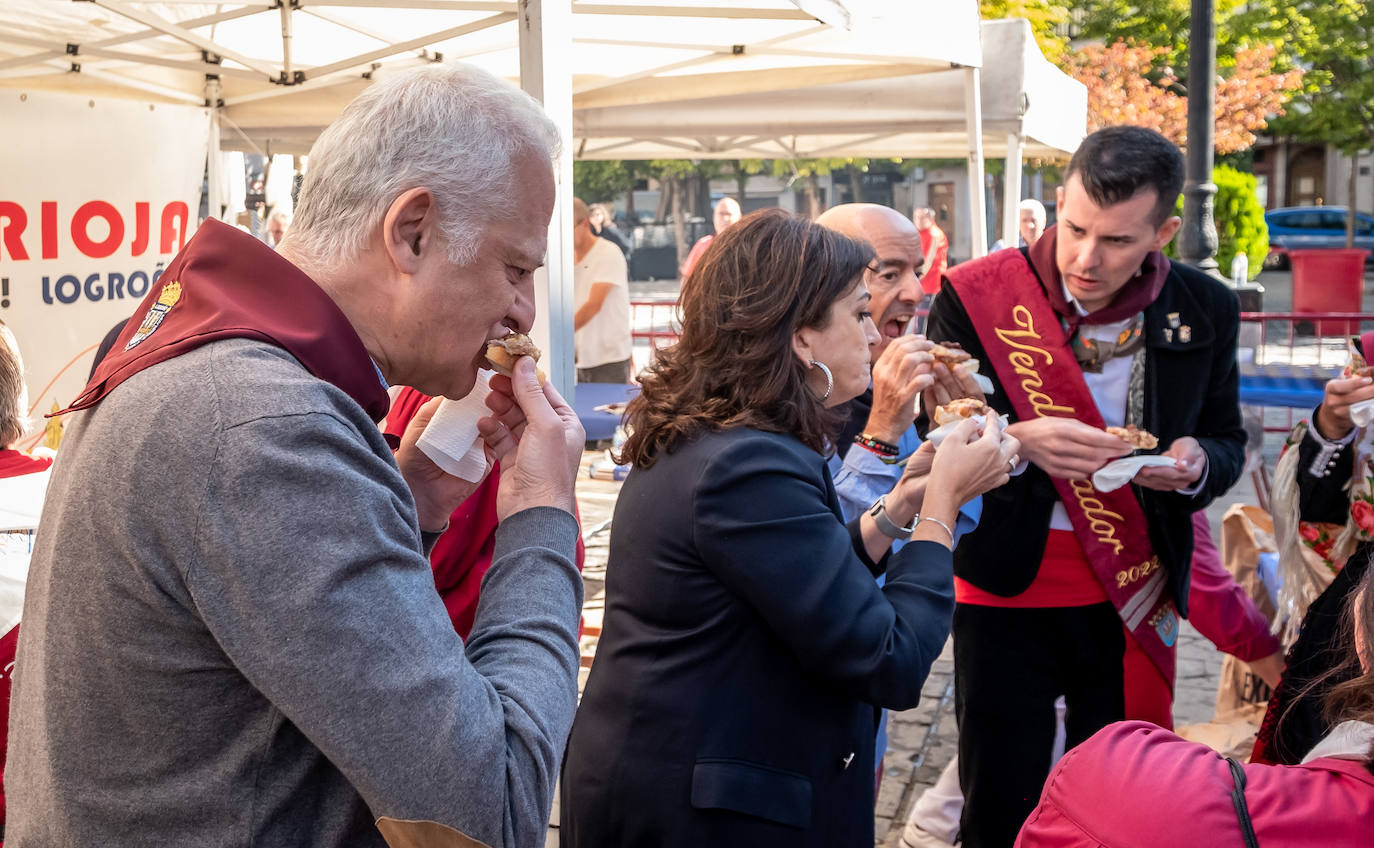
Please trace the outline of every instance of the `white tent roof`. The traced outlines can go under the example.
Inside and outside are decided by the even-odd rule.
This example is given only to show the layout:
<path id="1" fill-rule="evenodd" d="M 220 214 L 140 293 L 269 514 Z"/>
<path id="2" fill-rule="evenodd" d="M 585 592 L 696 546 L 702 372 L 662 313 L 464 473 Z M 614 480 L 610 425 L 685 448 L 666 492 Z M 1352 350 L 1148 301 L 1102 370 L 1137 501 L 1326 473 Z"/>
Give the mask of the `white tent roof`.
<path id="1" fill-rule="evenodd" d="M 577 156 L 592 159 L 819 157 L 841 155 L 961 158 L 968 153 L 964 71 L 946 70 L 816 85 L 804 79 L 782 90 L 715 97 L 686 96 L 678 101 L 576 108 L 574 115 L 574 135 L 583 140 Z M 1086 133 L 1086 88 L 1051 65 L 1039 51 L 1026 20 L 983 21 L 982 39 L 985 61 L 981 77 L 982 123 L 986 156 L 1006 156 L 1009 135 L 1025 136 L 1024 156 L 1053 158 L 1073 151 Z"/>
<path id="2" fill-rule="evenodd" d="M 48 0 L 0 0 L 0 85 L 201 104 L 207 99 L 207 74 L 217 76 L 225 148 L 300 154 L 374 74 L 436 59 L 470 61 L 514 80 L 520 75 L 518 4 L 512 0 L 294 0 L 258 0 L 221 4 L 128 0 L 58 3 Z M 646 108 L 694 97 L 770 97 L 773 92 L 806 86 L 901 78 L 922 72 L 982 64 L 974 0 L 902 0 L 607 0 L 572 3 L 572 49 L 564 63 L 571 68 L 575 111 Z"/>

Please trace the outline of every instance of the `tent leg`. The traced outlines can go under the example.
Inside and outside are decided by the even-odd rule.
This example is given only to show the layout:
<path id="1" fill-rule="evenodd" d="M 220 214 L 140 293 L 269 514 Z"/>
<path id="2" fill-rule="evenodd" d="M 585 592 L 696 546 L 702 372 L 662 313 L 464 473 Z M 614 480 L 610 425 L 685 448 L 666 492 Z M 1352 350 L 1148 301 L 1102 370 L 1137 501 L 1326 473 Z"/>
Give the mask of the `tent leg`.
<path id="1" fill-rule="evenodd" d="M 1018 243 L 1019 233 L 1019 210 L 1024 138 L 1018 133 L 1011 133 L 1007 139 L 1007 154 L 1005 163 L 1002 224 L 1000 237 L 1003 245 L 1014 248 Z"/>
<path id="2" fill-rule="evenodd" d="M 975 259 L 986 255 L 987 249 L 983 146 L 981 112 L 981 72 L 979 68 L 971 67 L 965 69 L 966 116 L 968 132 L 968 177 L 970 257 Z"/>
<path id="3" fill-rule="evenodd" d="M 219 102 L 221 98 L 221 84 L 219 79 L 206 79 L 205 92 L 210 111 L 207 150 L 207 213 L 210 218 L 220 219 L 223 213 L 221 191 L 222 179 L 220 146 L 221 142 Z"/>
<path id="4" fill-rule="evenodd" d="M 519 0 L 519 47 L 522 89 L 540 101 L 558 128 L 563 144 L 555 165 L 556 201 L 549 232 L 546 265 L 536 277 L 536 308 L 539 318 L 531 335 L 547 354 L 544 361 L 555 387 L 571 404 L 574 388 L 573 317 L 575 309 L 573 280 L 572 173 L 573 153 L 571 63 L 571 3 Z"/>

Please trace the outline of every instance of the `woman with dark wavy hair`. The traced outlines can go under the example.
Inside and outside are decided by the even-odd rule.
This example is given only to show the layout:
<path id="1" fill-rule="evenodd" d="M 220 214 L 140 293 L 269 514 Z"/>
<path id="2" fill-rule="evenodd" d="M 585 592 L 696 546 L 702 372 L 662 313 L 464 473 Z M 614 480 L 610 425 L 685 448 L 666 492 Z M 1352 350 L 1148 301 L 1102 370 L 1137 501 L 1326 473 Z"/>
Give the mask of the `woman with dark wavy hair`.
<path id="1" fill-rule="evenodd" d="M 949 631 L 953 603 L 950 531 L 960 504 L 1007 480 L 1018 445 L 991 422 L 980 436 L 973 421 L 962 423 L 939 447 L 918 451 L 891 493 L 858 519 L 845 526 L 825 461 L 837 423 L 834 409 L 869 386 L 869 345 L 878 340 L 861 274 L 874 257 L 867 245 L 773 209 L 751 215 L 716 238 L 683 289 L 681 342 L 660 354 L 627 413 L 631 432 L 622 456 L 634 466 L 619 495 L 612 531 L 603 633 L 568 746 L 563 776 L 561 840 L 565 848 L 628 846 L 829 846 L 873 844 L 874 740 L 878 707 L 908 708 L 918 703 L 923 682 Z M 913 542 L 890 554 L 893 538 L 910 538 Z"/>

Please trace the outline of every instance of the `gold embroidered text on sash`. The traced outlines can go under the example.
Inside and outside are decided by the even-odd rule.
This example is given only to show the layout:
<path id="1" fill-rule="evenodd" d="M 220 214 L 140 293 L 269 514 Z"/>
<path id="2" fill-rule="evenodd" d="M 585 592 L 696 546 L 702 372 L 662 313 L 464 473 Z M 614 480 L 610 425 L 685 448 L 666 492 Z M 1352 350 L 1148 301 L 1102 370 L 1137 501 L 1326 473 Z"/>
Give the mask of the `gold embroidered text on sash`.
<path id="1" fill-rule="evenodd" d="M 1077 479 L 1069 482 L 1077 501 L 1085 516 L 1089 519 L 1090 527 L 1099 542 L 1112 546 L 1114 554 L 1120 554 L 1124 544 L 1116 537 L 1116 528 L 1112 521 L 1123 521 L 1123 515 L 1107 510 L 1101 500 L 1092 494 L 1096 491 L 1089 481 Z"/>
<path id="2" fill-rule="evenodd" d="M 1043 357 L 1045 366 L 1053 364 L 1055 358 L 1047 349 L 1018 340 L 1029 338 L 1038 340 L 1042 337 L 1036 332 L 1030 311 L 1022 305 L 1016 305 L 1011 312 L 1017 329 L 994 328 L 1000 340 L 1014 349 L 1007 357 L 1017 375 L 1023 378 L 1020 383 L 1037 415 L 1043 417 L 1053 413 L 1069 416 L 1076 415 L 1075 408 L 1056 404 L 1043 390 L 1043 381 L 1037 368 L 1033 353 Z"/>
<path id="3" fill-rule="evenodd" d="M 1044 391 L 1044 382 L 1037 368 L 1036 356 L 1042 357 L 1046 366 L 1054 364 L 1054 355 L 1044 347 L 1028 343 L 1027 339 L 1041 340 L 1041 336 L 1035 329 L 1033 317 L 1026 307 L 1018 304 L 1012 308 L 1012 318 L 1016 328 L 995 327 L 995 332 L 999 339 L 1013 349 L 1006 358 L 1021 379 L 1020 384 L 1038 417 L 1047 417 L 1054 414 L 1071 417 L 1077 413 L 1073 407 L 1057 404 L 1051 396 Z M 1123 515 L 1107 510 L 1100 499 L 1094 496 L 1095 489 L 1088 480 L 1071 480 L 1070 484 L 1080 508 L 1088 519 L 1093 533 L 1099 541 L 1112 547 L 1115 554 L 1120 554 L 1124 545 L 1117 537 L 1115 522 L 1123 521 Z"/>

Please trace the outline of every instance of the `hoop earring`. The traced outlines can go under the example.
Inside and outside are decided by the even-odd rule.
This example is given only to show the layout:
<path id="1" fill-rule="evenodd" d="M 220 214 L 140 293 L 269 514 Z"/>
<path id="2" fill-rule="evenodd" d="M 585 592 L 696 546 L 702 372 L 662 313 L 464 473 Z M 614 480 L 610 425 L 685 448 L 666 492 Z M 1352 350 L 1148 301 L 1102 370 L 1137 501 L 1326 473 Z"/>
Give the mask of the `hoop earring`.
<path id="1" fill-rule="evenodd" d="M 820 399 L 822 401 L 826 401 L 833 391 L 834 385 L 832 371 L 823 363 L 815 360 L 811 360 L 810 365 L 821 369 L 827 381 L 826 389 Z"/>

